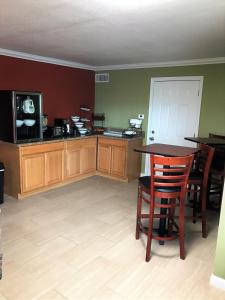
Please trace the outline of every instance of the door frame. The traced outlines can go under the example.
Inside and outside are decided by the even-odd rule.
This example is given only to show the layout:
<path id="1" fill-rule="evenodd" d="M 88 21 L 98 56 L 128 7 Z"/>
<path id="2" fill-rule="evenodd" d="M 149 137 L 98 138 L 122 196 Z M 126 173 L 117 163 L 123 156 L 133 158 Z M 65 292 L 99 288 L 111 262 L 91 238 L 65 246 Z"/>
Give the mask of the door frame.
<path id="1" fill-rule="evenodd" d="M 150 136 L 150 129 L 153 111 L 152 112 L 153 102 L 153 93 L 150 91 L 153 91 L 154 83 L 157 82 L 162 81 L 160 82 L 167 81 L 199 81 L 199 93 L 198 97 L 199 97 L 198 117 L 198 122 L 196 122 L 195 131 L 195 136 L 199 135 L 198 134 L 200 117 L 201 105 L 202 96 L 203 84 L 204 76 L 179 76 L 175 77 L 152 77 L 150 83 L 150 87 L 149 106 L 148 114 L 147 133 L 147 137 L 146 144 L 150 143 L 149 142 Z M 147 163 L 145 161 L 145 174 L 147 174 L 149 167 Z"/>

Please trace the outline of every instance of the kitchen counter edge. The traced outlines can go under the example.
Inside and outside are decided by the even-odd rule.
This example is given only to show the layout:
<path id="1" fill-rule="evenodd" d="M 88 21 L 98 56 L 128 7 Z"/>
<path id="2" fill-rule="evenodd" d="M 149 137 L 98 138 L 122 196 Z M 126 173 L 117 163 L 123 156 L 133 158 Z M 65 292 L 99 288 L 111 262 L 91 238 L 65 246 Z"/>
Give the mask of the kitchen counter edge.
<path id="1" fill-rule="evenodd" d="M 5 143 L 9 144 L 13 146 L 19 147 L 23 147 L 27 146 L 44 144 L 53 143 L 63 142 L 75 140 L 86 139 L 94 137 L 110 139 L 117 139 L 121 140 L 132 141 L 145 138 L 142 136 L 138 136 L 130 138 L 131 137 L 122 137 L 103 135 L 94 134 L 92 135 L 71 137 L 65 138 L 53 139 L 47 140 L 35 141 L 24 143 L 19 144 L 6 142 L 4 141 L 0 141 L 0 143 Z"/>

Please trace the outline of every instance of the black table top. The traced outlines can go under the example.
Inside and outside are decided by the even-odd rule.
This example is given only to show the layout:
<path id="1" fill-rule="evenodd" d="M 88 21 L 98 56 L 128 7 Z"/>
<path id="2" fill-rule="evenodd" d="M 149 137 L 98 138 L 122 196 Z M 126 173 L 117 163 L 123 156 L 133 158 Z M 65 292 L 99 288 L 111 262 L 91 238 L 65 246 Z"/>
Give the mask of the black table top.
<path id="1" fill-rule="evenodd" d="M 167 156 L 177 157 L 182 156 L 180 157 L 185 156 L 197 153 L 199 150 L 198 148 L 194 148 L 181 146 L 164 144 L 154 143 L 156 144 L 152 144 L 139 147 L 134 149 L 134 151 L 149 154 L 153 154 Z"/>
<path id="2" fill-rule="evenodd" d="M 212 145 L 212 146 L 215 145 L 225 145 L 225 139 L 209 137 L 185 137 L 185 139 L 190 141 L 203 144 Z"/>

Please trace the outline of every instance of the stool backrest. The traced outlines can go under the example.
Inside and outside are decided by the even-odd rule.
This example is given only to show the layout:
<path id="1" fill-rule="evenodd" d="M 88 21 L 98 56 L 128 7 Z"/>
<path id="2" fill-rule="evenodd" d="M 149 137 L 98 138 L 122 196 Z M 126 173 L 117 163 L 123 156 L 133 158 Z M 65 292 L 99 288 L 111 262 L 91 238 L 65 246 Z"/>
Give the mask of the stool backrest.
<path id="1" fill-rule="evenodd" d="M 199 171 L 203 173 L 203 184 L 205 188 L 207 187 L 208 179 L 211 165 L 215 149 L 214 148 L 204 144 L 200 144 L 199 148 L 200 150 L 200 151 L 197 156 L 196 166 Z"/>
<path id="2" fill-rule="evenodd" d="M 174 198 L 178 197 L 182 194 L 184 196 L 186 192 L 188 179 L 191 168 L 193 163 L 194 155 L 192 155 L 181 157 L 166 157 L 154 155 L 151 155 L 150 159 L 151 161 L 151 195 L 161 198 Z"/>
<path id="3" fill-rule="evenodd" d="M 212 163 L 212 167 L 217 170 L 224 170 L 225 162 L 225 144 L 223 145 L 219 145 L 215 146 L 215 151 L 213 157 Z M 212 133 L 209 133 L 209 137 L 213 138 L 217 138 L 225 140 L 225 135 L 220 135 Z"/>

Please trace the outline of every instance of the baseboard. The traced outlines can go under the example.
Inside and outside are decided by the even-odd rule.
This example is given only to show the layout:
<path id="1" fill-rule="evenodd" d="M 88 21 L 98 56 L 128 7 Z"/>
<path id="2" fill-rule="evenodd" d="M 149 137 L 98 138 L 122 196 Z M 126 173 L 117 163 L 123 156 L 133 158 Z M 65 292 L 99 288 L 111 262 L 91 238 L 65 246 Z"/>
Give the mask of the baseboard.
<path id="1" fill-rule="evenodd" d="M 210 278 L 210 284 L 213 285 L 213 286 L 223 290 L 225 290 L 225 279 L 219 277 L 213 274 L 212 274 Z"/>

